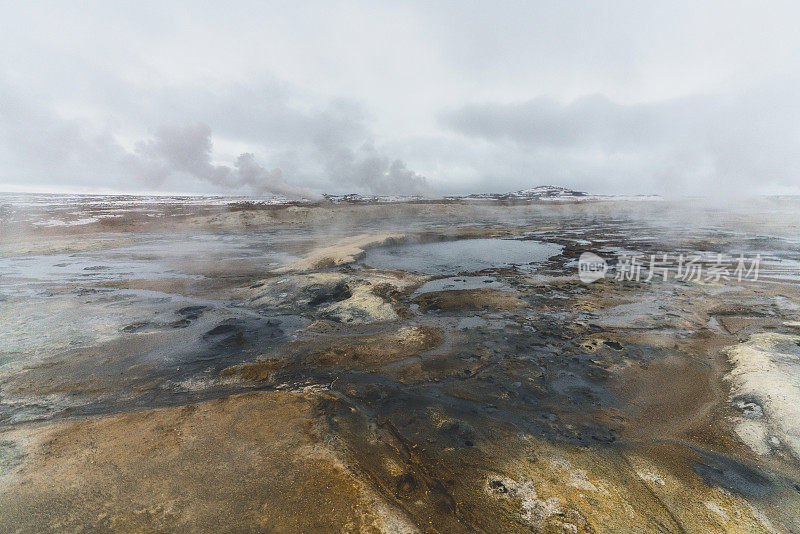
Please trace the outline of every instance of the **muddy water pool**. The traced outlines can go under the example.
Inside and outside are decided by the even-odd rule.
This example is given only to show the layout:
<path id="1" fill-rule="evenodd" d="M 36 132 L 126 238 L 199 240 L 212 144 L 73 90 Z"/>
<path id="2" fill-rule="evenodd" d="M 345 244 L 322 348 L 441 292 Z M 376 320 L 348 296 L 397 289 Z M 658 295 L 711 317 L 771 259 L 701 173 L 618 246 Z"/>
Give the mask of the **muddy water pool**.
<path id="1" fill-rule="evenodd" d="M 456 274 L 462 272 L 471 272 L 489 269 L 515 266 L 524 269 L 532 269 L 536 264 L 560 253 L 563 247 L 556 244 L 533 240 L 485 238 L 423 243 L 411 243 L 370 249 L 362 261 L 366 265 L 382 269 L 396 269 L 432 275 Z"/>

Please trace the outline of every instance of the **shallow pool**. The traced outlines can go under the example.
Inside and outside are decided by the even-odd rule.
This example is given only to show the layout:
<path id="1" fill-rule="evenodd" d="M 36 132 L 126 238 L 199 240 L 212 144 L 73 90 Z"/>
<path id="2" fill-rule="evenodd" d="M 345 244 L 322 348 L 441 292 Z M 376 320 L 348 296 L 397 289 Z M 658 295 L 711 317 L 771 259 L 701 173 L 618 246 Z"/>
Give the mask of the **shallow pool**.
<path id="1" fill-rule="evenodd" d="M 362 263 L 371 267 L 385 269 L 398 269 L 413 272 L 436 275 L 478 271 L 490 268 L 516 266 L 528 268 L 560 253 L 563 247 L 556 244 L 532 240 L 489 238 L 491 239 L 469 239 L 423 243 L 411 243 L 369 249 Z"/>

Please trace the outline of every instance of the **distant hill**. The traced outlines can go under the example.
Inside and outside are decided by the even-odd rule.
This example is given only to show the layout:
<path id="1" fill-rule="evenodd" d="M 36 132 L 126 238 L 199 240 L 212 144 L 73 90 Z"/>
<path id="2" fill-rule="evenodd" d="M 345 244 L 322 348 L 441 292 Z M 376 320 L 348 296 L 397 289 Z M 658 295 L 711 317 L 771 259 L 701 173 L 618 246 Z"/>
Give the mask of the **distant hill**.
<path id="1" fill-rule="evenodd" d="M 407 195 L 392 195 L 388 196 L 370 195 L 364 195 L 355 193 L 342 195 L 324 194 L 323 197 L 327 200 L 333 203 L 379 203 L 402 202 L 407 202 L 424 200 L 424 197 Z"/>
<path id="2" fill-rule="evenodd" d="M 472 194 L 461 198 L 476 199 L 509 200 L 569 200 L 583 198 L 591 198 L 595 196 L 580 191 L 576 191 L 563 187 L 547 185 L 505 193 L 494 193 Z"/>
<path id="3" fill-rule="evenodd" d="M 597 195 L 553 185 L 545 185 L 506 193 L 478 193 L 461 196 L 445 196 L 444 200 L 456 201 L 463 200 L 503 201 L 516 202 L 559 201 L 624 200 L 659 200 L 659 196 L 629 196 Z M 420 196 L 405 196 L 401 195 L 385 196 L 354 194 L 338 195 L 324 194 L 325 199 L 333 203 L 383 203 L 421 201 L 426 199 Z"/>

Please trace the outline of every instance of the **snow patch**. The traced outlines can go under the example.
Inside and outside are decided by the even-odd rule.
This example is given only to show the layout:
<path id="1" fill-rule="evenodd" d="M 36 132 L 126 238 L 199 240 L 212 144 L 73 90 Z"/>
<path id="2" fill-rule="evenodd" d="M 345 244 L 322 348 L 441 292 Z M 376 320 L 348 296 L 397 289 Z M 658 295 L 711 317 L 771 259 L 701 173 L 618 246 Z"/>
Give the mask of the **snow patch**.
<path id="1" fill-rule="evenodd" d="M 731 382 L 731 401 L 734 406 L 745 406 L 758 405 L 761 410 L 748 410 L 736 418 L 736 430 L 741 439 L 757 454 L 767 454 L 784 443 L 796 458 L 800 459 L 800 364 L 800 336 L 774 333 L 761 333 L 751 335 L 748 341 L 728 349 L 727 354 L 733 368 L 726 378 Z"/>

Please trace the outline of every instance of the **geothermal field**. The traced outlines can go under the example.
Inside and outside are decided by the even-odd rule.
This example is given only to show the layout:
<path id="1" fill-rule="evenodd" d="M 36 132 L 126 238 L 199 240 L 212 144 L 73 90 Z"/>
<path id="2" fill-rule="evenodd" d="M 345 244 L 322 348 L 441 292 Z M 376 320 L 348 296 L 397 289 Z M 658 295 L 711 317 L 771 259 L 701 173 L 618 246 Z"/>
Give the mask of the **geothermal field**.
<path id="1" fill-rule="evenodd" d="M 800 532 L 800 201 L 784 197 L 725 207 L 645 198 L 575 197 L 566 194 L 545 199 L 514 195 L 436 200 L 336 197 L 316 202 L 263 202 L 232 198 L 29 195 L 0 195 L 0 532 L 83 531 L 458 532 Z"/>

